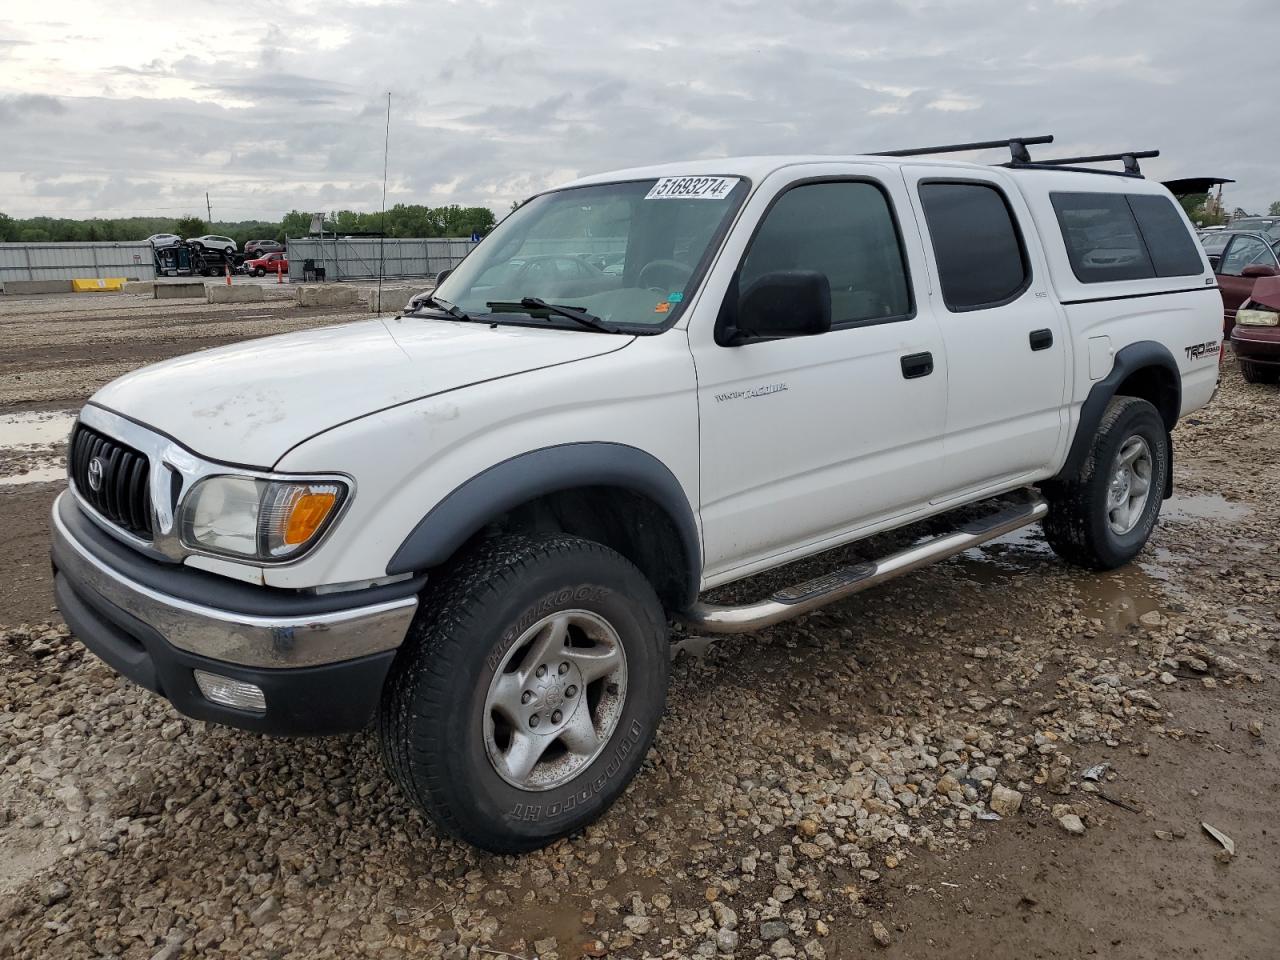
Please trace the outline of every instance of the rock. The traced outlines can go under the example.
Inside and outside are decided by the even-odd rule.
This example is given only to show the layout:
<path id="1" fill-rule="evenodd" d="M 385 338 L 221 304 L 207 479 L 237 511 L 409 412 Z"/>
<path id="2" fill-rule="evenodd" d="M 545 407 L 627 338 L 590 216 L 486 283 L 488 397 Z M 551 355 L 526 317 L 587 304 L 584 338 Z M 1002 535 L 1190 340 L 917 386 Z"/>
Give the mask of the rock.
<path id="1" fill-rule="evenodd" d="M 807 942 L 804 946 L 804 955 L 811 960 L 826 960 L 827 955 L 824 947 L 816 938 Z"/>
<path id="2" fill-rule="evenodd" d="M 888 930 L 884 924 L 878 920 L 871 923 L 871 933 L 873 938 L 878 945 L 882 947 L 888 947 L 892 941 Z"/>
<path id="3" fill-rule="evenodd" d="M 782 938 L 773 942 L 770 948 L 770 952 L 773 957 L 780 958 L 789 958 L 797 956 L 795 948 L 788 939 Z"/>
<path id="4" fill-rule="evenodd" d="M 799 821 L 797 825 L 797 832 L 802 836 L 808 838 L 813 838 L 819 831 L 819 825 L 813 820 L 807 818 Z"/>
<path id="5" fill-rule="evenodd" d="M 1070 771 L 1068 767 L 1059 764 L 1054 764 L 1049 768 L 1046 779 L 1046 787 L 1051 793 L 1059 795 L 1067 795 L 1071 792 Z"/>
<path id="6" fill-rule="evenodd" d="M 1248 725 L 1248 731 L 1254 738 L 1262 738 L 1263 728 L 1262 720 L 1254 719 Z"/>
<path id="7" fill-rule="evenodd" d="M 1067 813 L 1057 819 L 1062 828 L 1073 835 L 1082 835 L 1085 831 L 1085 826 L 1080 817 L 1073 813 Z"/>
<path id="8" fill-rule="evenodd" d="M 719 951 L 727 954 L 735 952 L 738 946 L 740 938 L 738 932 L 725 928 L 721 928 L 716 935 L 716 946 Z"/>
<path id="9" fill-rule="evenodd" d="M 987 765 L 980 765 L 972 768 L 970 776 L 973 780 L 982 781 L 988 781 L 993 780 L 997 777 L 997 772 L 995 768 Z"/>
<path id="10" fill-rule="evenodd" d="M 1160 674 L 1159 680 L 1162 684 L 1169 685 L 1176 683 L 1177 681 L 1175 676 L 1166 671 Z"/>
<path id="11" fill-rule="evenodd" d="M 279 902 L 274 895 L 268 895 L 250 914 L 251 922 L 260 927 L 270 922 L 279 914 L 281 907 Z"/>
<path id="12" fill-rule="evenodd" d="M 997 783 L 993 789 L 989 804 L 991 810 L 1003 817 L 1011 817 L 1019 811 L 1023 799 L 1021 793 Z"/>
<path id="13" fill-rule="evenodd" d="M 786 922 L 778 920 L 763 921 L 760 925 L 760 936 L 763 941 L 770 942 L 786 936 L 789 932 L 789 927 Z"/>
<path id="14" fill-rule="evenodd" d="M 944 775 L 936 781 L 935 788 L 938 792 L 947 795 L 955 791 L 961 790 L 958 780 L 949 773 Z"/>
<path id="15" fill-rule="evenodd" d="M 633 934 L 637 936 L 645 936 L 651 932 L 653 924 L 649 918 L 632 914 L 624 917 L 623 922 L 624 926 Z"/>
<path id="16" fill-rule="evenodd" d="M 1154 610 L 1142 614 L 1139 618 L 1139 622 L 1145 627 L 1149 629 L 1154 629 L 1159 628 L 1162 624 L 1163 618 L 1160 612 Z"/>
<path id="17" fill-rule="evenodd" d="M 70 895 L 70 890 L 67 884 L 61 881 L 54 881 L 45 888 L 41 895 L 41 904 L 46 908 L 57 904 L 67 899 Z"/>
<path id="18" fill-rule="evenodd" d="M 535 940 L 533 945 L 535 953 L 540 956 L 556 952 L 558 947 L 558 940 L 554 937 L 548 937 L 540 940 Z"/>
<path id="19" fill-rule="evenodd" d="M 589 957 L 596 958 L 601 958 L 607 956 L 609 952 L 608 946 L 598 939 L 592 939 L 583 943 L 580 948 L 582 954 Z"/>
<path id="20" fill-rule="evenodd" d="M 183 721 L 175 719 L 163 725 L 160 730 L 161 738 L 166 741 L 171 741 L 176 739 L 183 731 Z"/>

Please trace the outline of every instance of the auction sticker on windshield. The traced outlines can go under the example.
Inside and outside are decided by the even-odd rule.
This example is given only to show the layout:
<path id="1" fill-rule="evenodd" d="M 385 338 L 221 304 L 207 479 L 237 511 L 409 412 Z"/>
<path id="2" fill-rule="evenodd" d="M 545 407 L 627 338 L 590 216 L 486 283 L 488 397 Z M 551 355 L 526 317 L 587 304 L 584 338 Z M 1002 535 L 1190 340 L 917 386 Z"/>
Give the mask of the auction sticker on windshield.
<path id="1" fill-rule="evenodd" d="M 684 177 L 664 177 L 659 179 L 646 195 L 644 199 L 703 199 L 718 200 L 728 195 L 738 181 L 736 177 L 686 176 Z"/>

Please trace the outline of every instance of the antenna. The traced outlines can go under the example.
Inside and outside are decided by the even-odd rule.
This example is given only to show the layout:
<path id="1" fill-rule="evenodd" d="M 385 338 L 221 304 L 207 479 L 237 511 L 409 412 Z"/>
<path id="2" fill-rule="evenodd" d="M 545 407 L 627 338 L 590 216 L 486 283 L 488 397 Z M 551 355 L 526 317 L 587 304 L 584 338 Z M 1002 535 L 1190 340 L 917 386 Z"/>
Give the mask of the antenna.
<path id="1" fill-rule="evenodd" d="M 378 311 L 382 312 L 383 308 L 381 296 L 384 267 L 384 248 L 386 228 L 386 200 L 389 148 L 389 135 L 391 108 L 391 94 L 388 90 L 387 97 L 386 128 L 384 143 L 384 172 L 382 193 L 381 224 L 379 243 L 379 267 L 377 292 L 378 302 Z"/>

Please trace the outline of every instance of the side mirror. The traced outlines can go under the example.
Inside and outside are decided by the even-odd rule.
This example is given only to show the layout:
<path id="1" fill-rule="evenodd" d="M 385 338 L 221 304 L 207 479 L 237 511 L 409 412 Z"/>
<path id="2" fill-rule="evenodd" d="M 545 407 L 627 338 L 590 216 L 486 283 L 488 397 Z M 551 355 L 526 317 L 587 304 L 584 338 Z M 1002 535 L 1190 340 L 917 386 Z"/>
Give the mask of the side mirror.
<path id="1" fill-rule="evenodd" d="M 760 277 L 741 293 L 735 317 L 733 343 L 741 343 L 749 340 L 786 338 L 821 334 L 831 330 L 832 314 L 830 283 L 826 275 L 816 271 L 793 270 L 771 272 Z"/>
<path id="2" fill-rule="evenodd" d="M 1243 268 L 1241 276 L 1248 278 L 1257 278 L 1272 277 L 1280 275 L 1280 271 L 1275 266 L 1264 264 L 1251 264 Z"/>
<path id="3" fill-rule="evenodd" d="M 439 272 L 436 276 L 436 285 L 437 287 L 446 280 L 449 275 L 454 271 L 450 268 Z"/>

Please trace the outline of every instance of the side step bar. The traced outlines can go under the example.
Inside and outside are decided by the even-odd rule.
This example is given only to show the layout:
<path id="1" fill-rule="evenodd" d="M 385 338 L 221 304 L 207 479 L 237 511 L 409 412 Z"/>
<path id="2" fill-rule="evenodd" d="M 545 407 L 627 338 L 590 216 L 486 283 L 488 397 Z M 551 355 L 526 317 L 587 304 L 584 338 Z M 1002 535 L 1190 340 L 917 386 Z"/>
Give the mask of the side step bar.
<path id="1" fill-rule="evenodd" d="M 756 631 L 810 612 L 906 573 L 945 559 L 1042 519 L 1048 512 L 1048 505 L 1039 495 L 1032 495 L 1028 502 L 1012 505 L 988 516 L 973 520 L 953 532 L 932 538 L 877 561 L 849 565 L 809 581 L 780 590 L 767 599 L 753 604 L 732 606 L 696 602 L 680 617 L 690 628 L 710 633 L 733 634 Z"/>

